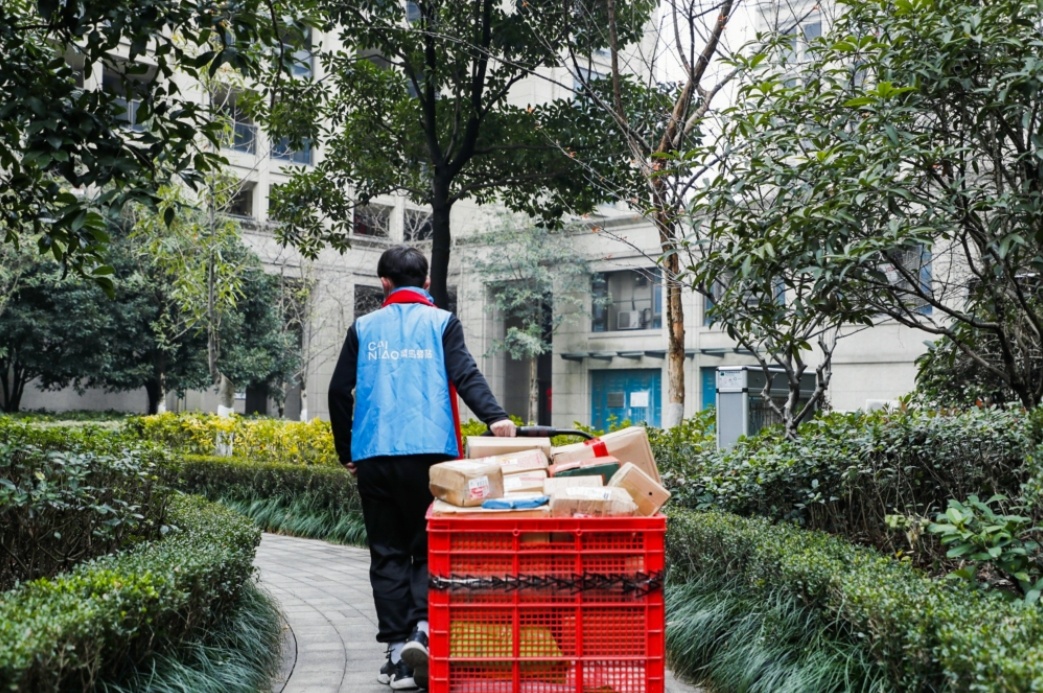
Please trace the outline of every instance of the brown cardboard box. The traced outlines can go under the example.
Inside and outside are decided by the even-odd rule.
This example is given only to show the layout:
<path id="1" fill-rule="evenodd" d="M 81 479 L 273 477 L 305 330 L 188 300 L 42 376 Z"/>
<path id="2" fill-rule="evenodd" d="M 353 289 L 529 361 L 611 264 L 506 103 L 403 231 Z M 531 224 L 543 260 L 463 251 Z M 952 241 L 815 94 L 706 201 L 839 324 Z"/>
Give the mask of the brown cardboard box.
<path id="1" fill-rule="evenodd" d="M 559 492 L 563 489 L 571 487 L 601 487 L 604 485 L 601 475 L 593 475 L 589 476 L 580 476 L 550 477 L 545 480 L 543 486 L 543 492 L 547 495 L 552 495 Z"/>
<path id="2" fill-rule="evenodd" d="M 565 488 L 550 497 L 550 513 L 552 517 L 568 517 L 579 515 L 598 517 L 605 516 L 633 516 L 637 511 L 637 507 L 630 495 L 625 489 L 618 487 L 600 487 L 580 486 Z"/>
<path id="3" fill-rule="evenodd" d="M 664 488 L 650 477 L 641 469 L 632 463 L 626 463 L 612 476 L 607 486 L 623 488 L 627 490 L 637 506 L 639 515 L 650 516 L 656 513 L 671 496 L 670 492 Z"/>
<path id="4" fill-rule="evenodd" d="M 506 494 L 525 492 L 543 493 L 543 486 L 544 482 L 547 478 L 547 473 L 546 469 L 526 470 L 515 473 L 508 473 L 507 468 L 502 468 L 504 472 L 504 489 Z"/>
<path id="5" fill-rule="evenodd" d="M 607 433 L 596 439 L 579 443 L 553 448 L 551 458 L 553 464 L 587 459 L 602 456 L 614 456 L 622 462 L 632 462 L 658 483 L 662 482 L 654 459 L 645 428 L 640 426 L 632 426 L 618 431 Z"/>
<path id="6" fill-rule="evenodd" d="M 507 453 L 484 459 L 494 460 L 500 464 L 505 475 L 520 473 L 526 471 L 542 471 L 546 474 L 548 463 L 548 456 L 540 449 L 525 450 Z"/>
<path id="7" fill-rule="evenodd" d="M 467 458 L 475 459 L 534 449 L 541 450 L 548 459 L 551 453 L 550 438 L 521 437 L 469 436 L 466 440 Z"/>
<path id="8" fill-rule="evenodd" d="M 429 473 L 429 486 L 433 496 L 450 504 L 465 507 L 480 506 L 485 499 L 502 497 L 504 493 L 502 468 L 498 463 L 485 460 L 454 460 L 431 465 Z"/>
<path id="9" fill-rule="evenodd" d="M 549 517 L 549 504 L 537 508 L 517 510 L 511 509 L 486 509 L 479 506 L 475 507 L 464 507 L 453 505 L 437 498 L 433 503 L 432 510 L 435 515 L 445 515 L 457 517 L 465 517 L 482 516 L 487 517 L 508 514 L 512 518 Z M 513 496 L 530 496 L 543 494 L 509 494 Z"/>

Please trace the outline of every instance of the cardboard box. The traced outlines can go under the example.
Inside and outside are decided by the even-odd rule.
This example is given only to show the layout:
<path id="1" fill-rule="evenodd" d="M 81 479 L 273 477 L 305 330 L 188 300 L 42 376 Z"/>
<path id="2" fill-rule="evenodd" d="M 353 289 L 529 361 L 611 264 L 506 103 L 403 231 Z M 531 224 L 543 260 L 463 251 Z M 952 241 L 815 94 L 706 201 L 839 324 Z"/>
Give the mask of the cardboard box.
<path id="1" fill-rule="evenodd" d="M 552 464 L 556 464 L 604 456 L 614 456 L 622 462 L 632 462 L 658 483 L 662 482 L 654 459 L 645 428 L 640 426 L 633 426 L 621 430 L 605 434 L 599 438 L 574 444 L 553 448 L 551 455 Z"/>
<path id="2" fill-rule="evenodd" d="M 527 470 L 516 473 L 506 473 L 508 469 L 504 468 L 504 490 L 506 494 L 525 492 L 544 493 L 544 483 L 547 478 L 547 469 Z"/>
<path id="3" fill-rule="evenodd" d="M 601 475 L 594 475 L 590 476 L 578 476 L 550 477 L 545 480 L 543 486 L 543 493 L 549 496 L 561 491 L 564 488 L 585 486 L 588 487 L 601 487 L 604 485 Z"/>
<path id="4" fill-rule="evenodd" d="M 505 475 L 514 474 L 529 471 L 543 471 L 546 476 L 549 459 L 541 449 L 531 449 L 513 452 L 482 459 L 495 460 L 500 464 Z"/>
<path id="5" fill-rule="evenodd" d="M 495 456 L 535 449 L 541 450 L 548 459 L 551 453 L 551 444 L 549 438 L 527 437 L 516 437 L 470 436 L 466 438 L 467 457 L 473 459 Z"/>
<path id="6" fill-rule="evenodd" d="M 502 468 L 498 463 L 481 460 L 454 460 L 431 465 L 429 473 L 429 487 L 433 496 L 452 505 L 464 507 L 480 506 L 485 499 L 502 497 L 504 493 Z"/>
<path id="7" fill-rule="evenodd" d="M 656 513 L 671 496 L 670 492 L 650 477 L 641 469 L 632 463 L 625 463 L 610 479 L 608 486 L 625 488 L 637 506 L 639 515 L 650 516 Z"/>
<path id="8" fill-rule="evenodd" d="M 622 466 L 620 461 L 613 457 L 597 457 L 592 459 L 564 462 L 550 466 L 550 476 L 555 478 L 585 476 L 597 476 L 601 478 L 601 485 L 607 485 L 608 481 Z"/>
<path id="9" fill-rule="evenodd" d="M 596 517 L 609 516 L 633 516 L 637 511 L 637 507 L 627 490 L 619 487 L 600 487 L 581 486 L 566 488 L 550 497 L 550 513 L 552 517 L 568 517 L 579 515 Z"/>

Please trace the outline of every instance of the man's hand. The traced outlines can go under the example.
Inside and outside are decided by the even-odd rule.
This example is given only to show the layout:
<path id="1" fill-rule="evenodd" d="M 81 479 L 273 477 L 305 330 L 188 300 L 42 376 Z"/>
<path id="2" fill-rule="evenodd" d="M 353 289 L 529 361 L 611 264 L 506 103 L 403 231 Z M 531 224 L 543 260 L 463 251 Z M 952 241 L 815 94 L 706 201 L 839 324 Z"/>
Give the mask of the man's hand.
<path id="1" fill-rule="evenodd" d="M 516 426 L 512 420 L 508 419 L 504 419 L 496 422 L 489 426 L 494 436 L 499 437 L 515 437 L 517 430 Z"/>
<path id="2" fill-rule="evenodd" d="M 357 476 L 357 469 L 354 463 L 350 461 L 342 461 L 341 463 L 348 472 L 353 476 Z"/>

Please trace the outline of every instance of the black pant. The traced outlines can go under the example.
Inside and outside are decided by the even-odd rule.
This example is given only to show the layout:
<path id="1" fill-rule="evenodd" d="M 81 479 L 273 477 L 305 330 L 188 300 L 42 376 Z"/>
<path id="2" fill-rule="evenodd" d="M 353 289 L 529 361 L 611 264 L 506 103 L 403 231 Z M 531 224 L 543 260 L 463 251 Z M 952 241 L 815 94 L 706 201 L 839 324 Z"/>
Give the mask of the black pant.
<path id="1" fill-rule="evenodd" d="M 370 577 L 378 620 L 377 642 L 388 643 L 405 641 L 418 621 L 427 619 L 427 593 L 428 585 L 426 512 L 433 499 L 429 489 L 429 466 L 451 458 L 444 455 L 417 455 L 368 458 L 357 462 L 357 481 L 371 556 Z"/>

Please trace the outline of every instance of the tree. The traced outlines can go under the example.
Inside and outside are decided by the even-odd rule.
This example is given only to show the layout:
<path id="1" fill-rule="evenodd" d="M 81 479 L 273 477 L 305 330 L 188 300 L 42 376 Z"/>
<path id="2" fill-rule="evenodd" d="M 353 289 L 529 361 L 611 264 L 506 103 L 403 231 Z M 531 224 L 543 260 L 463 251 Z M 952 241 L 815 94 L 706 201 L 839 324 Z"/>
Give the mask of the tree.
<path id="1" fill-rule="evenodd" d="M 529 361 L 529 405 L 527 421 L 536 422 L 538 400 L 537 357 L 551 350 L 553 337 L 560 327 L 584 314 L 591 285 L 591 273 L 586 263 L 575 255 L 570 234 L 577 230 L 573 227 L 557 230 L 536 224 L 518 216 L 503 216 L 495 228 L 474 239 L 483 249 L 475 253 L 470 263 L 485 282 L 483 289 L 492 299 L 486 308 L 501 313 L 506 327 L 504 338 L 493 343 L 490 351 L 507 353 L 512 359 Z"/>
<path id="2" fill-rule="evenodd" d="M 111 316 L 106 311 L 109 302 L 100 287 L 85 282 L 62 282 L 62 269 L 53 259 L 35 258 L 31 266 L 26 269 L 0 318 L 0 404 L 5 412 L 18 412 L 26 385 L 37 378 L 44 389 L 59 389 L 70 385 L 82 387 L 88 375 L 105 369 L 110 356 L 104 336 Z"/>
<path id="3" fill-rule="evenodd" d="M 311 256 L 327 244 L 342 250 L 350 245 L 354 204 L 364 204 L 377 195 L 399 191 L 432 209 L 431 291 L 438 306 L 448 306 L 447 279 L 451 243 L 450 214 L 455 203 L 468 198 L 480 204 L 497 200 L 552 221 L 566 211 L 588 211 L 602 196 L 588 184 L 582 168 L 556 143 L 564 138 L 547 136 L 547 129 L 576 125 L 545 104 L 516 105 L 515 87 L 541 70 L 558 66 L 567 41 L 583 52 L 605 45 L 596 26 L 605 19 L 604 4 L 593 0 L 570 3 L 426 0 L 406 3 L 369 1 L 319 3 L 329 24 L 338 27 L 342 50 L 325 52 L 321 58 L 330 78 L 321 83 L 283 83 L 284 94 L 266 117 L 296 145 L 306 138 L 324 145 L 325 159 L 312 170 L 299 172 L 288 185 L 275 189 L 271 198 L 274 217 L 284 222 L 277 233 Z M 648 0 L 620 1 L 618 12 L 635 18 L 626 25 L 640 28 L 654 4 Z M 603 132 L 591 131 L 586 144 L 608 149 Z M 620 32 L 620 44 L 637 39 L 637 33 Z"/>
<path id="4" fill-rule="evenodd" d="M 587 162 L 591 169 L 601 173 L 598 184 L 611 188 L 614 198 L 626 200 L 652 222 L 659 236 L 658 260 L 666 286 L 667 358 L 667 402 L 664 413 L 664 425 L 671 428 L 683 418 L 685 398 L 685 330 L 682 298 L 687 270 L 681 256 L 693 247 L 686 242 L 691 232 L 691 192 L 693 183 L 716 163 L 722 152 L 713 141 L 703 142 L 715 98 L 737 73 L 711 69 L 718 57 L 728 57 L 722 40 L 739 2 L 732 0 L 672 0 L 662 4 L 662 21 L 650 29 L 651 42 L 637 52 L 625 50 L 621 35 L 634 29 L 629 23 L 632 18 L 619 12 L 619 2 L 607 0 L 603 31 L 611 65 L 606 75 L 593 68 L 585 52 L 571 49 L 569 55 L 573 75 L 581 85 L 584 98 L 605 128 L 615 135 L 614 149 L 631 163 L 628 168 L 607 168 L 595 158 Z M 661 73 L 668 62 L 677 62 L 676 81 L 661 82 Z"/>
<path id="5" fill-rule="evenodd" d="M 806 62 L 792 66 L 761 57 L 749 61 L 753 76 L 738 99 L 732 140 L 738 151 L 725 184 L 733 202 L 720 216 L 736 229 L 762 230 L 768 224 L 780 235 L 803 236 L 803 247 L 820 247 L 803 271 L 810 275 L 832 274 L 853 322 L 872 314 L 946 339 L 1000 388 L 1008 390 L 1026 407 L 1043 400 L 1043 371 L 1038 367 L 1043 325 L 1037 278 L 1043 267 L 1043 178 L 1038 133 L 1043 125 L 1043 102 L 1038 85 L 1043 78 L 1039 54 L 1043 8 L 1010 0 L 984 4 L 964 0 L 846 3 L 828 34 L 808 46 Z"/>
<path id="6" fill-rule="evenodd" d="M 221 128 L 191 96 L 183 95 L 172 76 L 176 71 L 195 79 L 226 65 L 249 75 L 258 75 L 275 53 L 263 47 L 279 46 L 271 4 L 253 0 L 219 6 L 205 0 L 168 0 L 65 3 L 53 1 L 8 0 L 0 5 L 0 218 L 6 242 L 13 242 L 24 232 L 36 237 L 40 250 L 52 254 L 57 260 L 92 274 L 111 290 L 104 250 L 108 240 L 104 222 L 130 202 L 155 204 L 158 184 L 174 176 L 192 187 L 222 161 L 219 156 L 200 147 L 200 142 L 217 143 Z M 101 64 L 113 81 L 110 89 L 82 89 L 87 70 Z"/>
<path id="7" fill-rule="evenodd" d="M 207 362 L 207 332 L 200 326 L 187 325 L 179 314 L 170 276 L 156 267 L 153 255 L 125 230 L 113 229 L 114 241 L 108 252 L 114 263 L 116 300 L 110 299 L 96 284 L 77 277 L 63 278 L 60 266 L 52 259 L 35 257 L 12 296 L 7 309 L 0 317 L 0 366 L 3 370 L 3 409 L 16 412 L 26 385 L 36 378 L 44 389 L 99 387 L 111 392 L 146 389 L 149 414 L 158 411 L 167 392 L 203 388 L 211 382 Z M 296 349 L 281 329 L 282 316 L 278 309 L 279 277 L 264 273 L 257 258 L 242 245 L 230 250 L 247 256 L 242 277 L 243 299 L 225 315 L 221 328 L 222 353 L 219 368 L 240 384 L 267 384 L 277 393 L 296 365 Z"/>

